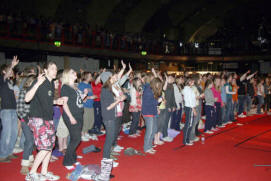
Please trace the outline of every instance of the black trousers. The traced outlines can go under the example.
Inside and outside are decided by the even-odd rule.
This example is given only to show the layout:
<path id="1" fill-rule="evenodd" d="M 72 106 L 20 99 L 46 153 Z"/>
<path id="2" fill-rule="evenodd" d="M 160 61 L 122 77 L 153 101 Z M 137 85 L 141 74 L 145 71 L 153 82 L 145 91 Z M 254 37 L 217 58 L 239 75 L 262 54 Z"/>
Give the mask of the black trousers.
<path id="1" fill-rule="evenodd" d="M 64 157 L 63 164 L 65 166 L 72 166 L 75 162 L 76 164 L 77 159 L 76 150 L 81 141 L 81 134 L 83 122 L 83 116 L 81 120 L 76 119 L 78 124 L 72 125 L 69 120 L 64 120 L 65 123 L 69 131 L 70 137 L 70 141 L 67 147 L 67 149 Z"/>

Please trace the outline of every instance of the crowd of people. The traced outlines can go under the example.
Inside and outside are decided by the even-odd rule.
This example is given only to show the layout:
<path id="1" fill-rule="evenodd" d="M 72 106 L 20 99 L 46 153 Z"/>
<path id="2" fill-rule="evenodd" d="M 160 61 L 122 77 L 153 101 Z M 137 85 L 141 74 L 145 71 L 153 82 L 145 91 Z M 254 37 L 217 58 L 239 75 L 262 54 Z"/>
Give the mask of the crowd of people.
<path id="1" fill-rule="evenodd" d="M 75 23 L 64 21 L 60 19 L 45 17 L 41 16 L 37 17 L 24 14 L 19 12 L 13 13 L 8 12 L 6 13 L 3 11 L 0 15 L 0 36 L 7 38 L 15 38 L 23 40 L 29 40 L 41 42 L 49 42 L 60 41 L 64 45 L 84 46 L 84 47 L 104 49 L 119 50 L 123 51 L 136 52 L 146 51 L 150 54 L 184 55 L 214 55 L 229 54 L 260 53 L 259 47 L 254 45 L 248 40 L 228 40 L 219 36 L 215 40 L 217 41 L 210 40 L 203 42 L 186 42 L 179 40 L 169 40 L 165 32 L 158 37 L 151 34 L 143 33 L 115 32 L 109 30 L 104 27 L 92 26 L 87 23 Z"/>
<path id="2" fill-rule="evenodd" d="M 111 169 L 118 166 L 117 157 L 124 148 L 118 144 L 118 138 L 122 129 L 123 123 L 130 123 L 128 138 L 135 139 L 144 133 L 144 144 L 142 148 L 146 154 L 156 154 L 158 146 L 174 140 L 168 133 L 169 128 L 183 133 L 183 145 L 191 146 L 198 141 L 201 134 L 213 134 L 215 132 L 240 118 L 257 114 L 270 113 L 271 93 L 271 82 L 268 76 L 263 77 L 249 71 L 243 74 L 232 73 L 224 71 L 218 74 L 207 73 L 203 75 L 195 73 L 191 74 L 185 72 L 181 75 L 163 73 L 153 68 L 149 71 L 133 71 L 132 67 L 121 61 L 121 68 L 110 71 L 104 69 L 97 72 L 89 72 L 83 69 L 78 73 L 71 68 L 58 71 L 56 63 L 51 61 L 46 63 L 44 67 L 27 67 L 22 74 L 18 75 L 12 70 L 20 62 L 15 55 L 10 65 L 2 65 L 0 78 L 1 118 L 2 128 L 0 142 L 0 162 L 9 162 L 19 156 L 12 154 L 16 143 L 17 137 L 21 137 L 23 150 L 23 158 L 21 162 L 21 174 L 26 175 L 25 180 L 58 180 L 60 177 L 48 171 L 48 164 L 58 158 L 51 153 L 57 151 L 64 155 L 63 166 L 68 170 L 74 170 L 79 163 L 77 159 L 82 156 L 76 154 L 76 149 L 81 141 L 98 140 L 99 135 L 106 134 L 101 163 L 101 173 L 95 176 L 93 180 L 110 180 Z M 37 169 L 41 164 L 41 173 L 37 173 Z M 33 156 L 34 147 L 39 151 Z M 200 130 L 205 123 L 204 133 Z M 255 104 L 256 112 L 252 111 Z"/>

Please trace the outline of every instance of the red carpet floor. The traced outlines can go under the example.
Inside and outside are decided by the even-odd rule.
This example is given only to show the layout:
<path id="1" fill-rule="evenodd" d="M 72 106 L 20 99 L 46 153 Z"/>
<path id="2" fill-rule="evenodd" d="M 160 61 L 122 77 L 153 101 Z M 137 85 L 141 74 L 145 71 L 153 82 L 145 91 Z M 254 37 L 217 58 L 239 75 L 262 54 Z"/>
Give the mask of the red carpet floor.
<path id="1" fill-rule="evenodd" d="M 235 123 L 229 125 L 212 135 L 206 135 L 205 145 L 199 142 L 192 146 L 183 146 L 181 142 L 182 134 L 176 137 L 172 143 L 168 143 L 158 147 L 156 155 L 136 156 L 127 156 L 122 153 L 119 159 L 119 167 L 115 168 L 112 172 L 115 176 L 111 181 L 171 181 L 175 180 L 194 181 L 271 181 L 271 166 L 256 166 L 259 165 L 271 165 L 271 116 L 261 115 L 240 119 Z M 0 163 L 0 181 L 7 181 L 24 180 L 24 176 L 20 175 L 20 160 L 22 157 L 22 153 L 17 155 L 21 158 L 14 160 L 10 163 Z M 81 150 L 92 143 L 101 148 L 104 142 L 104 137 L 100 137 L 100 141 L 94 141 L 82 143 L 78 149 L 78 154 L 85 156 L 80 161 L 83 165 L 88 164 L 95 164 L 99 163 L 102 157 L 102 153 L 91 153 L 83 155 Z M 133 147 L 138 150 L 142 151 L 144 134 L 138 138 L 129 138 L 125 135 L 119 142 L 119 145 L 127 147 Z M 49 165 L 49 170 L 62 177 L 60 180 L 66 180 L 65 176 L 68 173 L 62 165 L 62 158 Z M 244 125 L 237 125 L 241 123 Z"/>

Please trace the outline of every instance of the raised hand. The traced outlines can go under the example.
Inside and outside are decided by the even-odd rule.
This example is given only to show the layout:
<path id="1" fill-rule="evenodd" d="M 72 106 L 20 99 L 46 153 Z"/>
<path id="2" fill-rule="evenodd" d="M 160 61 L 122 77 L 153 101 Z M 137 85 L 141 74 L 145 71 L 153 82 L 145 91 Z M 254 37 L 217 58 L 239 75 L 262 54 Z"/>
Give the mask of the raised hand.
<path id="1" fill-rule="evenodd" d="M 133 70 L 129 62 L 129 69 L 132 73 Z"/>
<path id="2" fill-rule="evenodd" d="M 123 69 L 127 68 L 126 67 L 126 65 L 123 61 L 122 59 L 121 62 Z"/>
<path id="3" fill-rule="evenodd" d="M 16 66 L 19 62 L 19 60 L 17 56 L 18 55 L 14 56 L 13 55 L 13 59 L 11 64 L 12 68 Z"/>
<path id="4" fill-rule="evenodd" d="M 43 73 L 44 74 L 40 74 L 37 79 L 38 86 L 39 85 L 40 85 L 44 82 L 46 78 L 45 79 L 45 74 Z"/>

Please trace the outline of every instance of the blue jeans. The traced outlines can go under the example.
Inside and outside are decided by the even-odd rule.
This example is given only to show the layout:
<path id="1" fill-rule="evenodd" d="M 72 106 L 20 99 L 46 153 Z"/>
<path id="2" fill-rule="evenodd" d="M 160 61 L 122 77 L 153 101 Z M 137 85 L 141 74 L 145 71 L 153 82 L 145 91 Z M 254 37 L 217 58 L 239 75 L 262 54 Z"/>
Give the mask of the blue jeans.
<path id="1" fill-rule="evenodd" d="M 191 132 L 194 119 L 194 117 L 192 109 L 193 108 L 187 107 L 184 108 L 185 112 L 185 125 L 183 129 L 183 144 L 191 143 L 190 142 L 190 138 L 191 138 L 190 136 Z"/>
<path id="2" fill-rule="evenodd" d="M 17 139 L 18 129 L 18 119 L 17 114 L 15 109 L 2 109 L 0 114 L 2 122 L 2 126 L 3 128 L 1 133 L 0 146 L 0 158 L 5 158 L 13 153 L 13 150 Z"/>
<path id="3" fill-rule="evenodd" d="M 232 99 L 227 99 L 226 108 L 225 123 L 230 122 L 228 121 L 233 121 L 234 119 L 234 111 L 233 106 Z"/>
<path id="4" fill-rule="evenodd" d="M 242 114 L 244 111 L 244 105 L 246 101 L 244 100 L 246 100 L 246 96 L 244 95 L 238 95 L 238 105 L 239 103 L 238 115 Z"/>
<path id="5" fill-rule="evenodd" d="M 247 104 L 246 102 L 247 107 L 247 111 L 248 113 L 251 109 L 252 101 L 252 97 L 248 95 L 246 98 L 246 100 Z"/>
<path id="6" fill-rule="evenodd" d="M 114 143 L 115 134 L 117 126 L 116 124 L 116 120 L 104 120 L 104 123 L 106 131 L 106 137 L 103 149 L 103 158 L 107 158 L 110 159 L 110 157 L 111 149 Z"/>
<path id="7" fill-rule="evenodd" d="M 141 112 L 134 112 L 130 113 L 132 114 L 132 122 L 130 127 L 129 134 L 132 135 L 136 133 L 140 118 L 140 116 Z"/>
<path id="8" fill-rule="evenodd" d="M 219 102 L 215 102 L 215 125 L 212 127 L 216 128 L 214 127 L 221 125 L 222 123 L 222 112 L 221 103 Z"/>
<path id="9" fill-rule="evenodd" d="M 165 121 L 162 134 L 163 134 L 163 138 L 167 137 L 168 135 L 168 126 L 170 119 L 171 121 L 173 116 L 173 112 L 169 112 L 167 108 L 166 109 L 166 114 Z"/>
<path id="10" fill-rule="evenodd" d="M 29 160 L 29 156 L 32 155 L 34 144 L 34 140 L 33 133 L 30 128 L 26 123 L 27 122 L 21 122 L 21 125 L 24 137 L 25 137 L 24 145 L 23 160 Z"/>
<path id="11" fill-rule="evenodd" d="M 259 95 L 257 95 L 258 102 L 257 109 L 257 114 L 260 114 L 261 112 L 261 108 L 264 103 L 264 97 Z"/>
<path id="12" fill-rule="evenodd" d="M 100 131 L 102 123 L 101 107 L 101 105 L 100 101 L 94 101 L 93 105 L 94 109 L 94 121 L 95 119 L 94 125 L 94 129 L 97 129 L 95 130 Z"/>
<path id="13" fill-rule="evenodd" d="M 179 110 L 175 110 L 172 114 L 171 124 L 170 128 L 172 129 L 176 129 L 174 130 L 180 131 L 180 123 L 182 119 L 182 106 L 180 103 L 180 108 Z"/>
<path id="14" fill-rule="evenodd" d="M 215 126 L 215 111 L 214 106 L 206 105 L 205 106 L 205 110 L 206 116 L 205 127 L 204 131 L 210 131 L 212 128 L 214 124 Z"/>
<path id="15" fill-rule="evenodd" d="M 145 152 L 152 148 L 152 143 L 154 139 L 155 134 L 157 129 L 157 118 L 156 116 L 152 117 L 145 117 L 144 115 L 144 118 L 146 126 L 146 130 L 144 138 L 144 152 Z"/>

